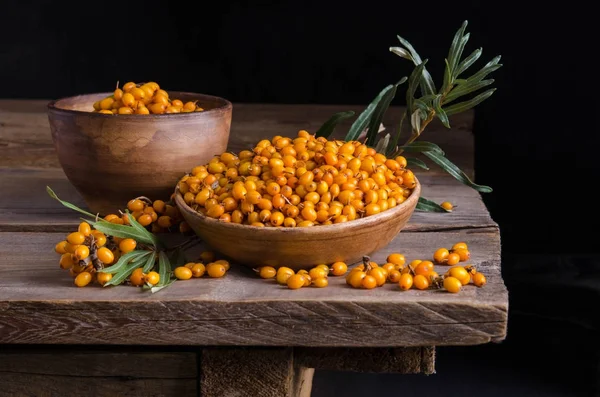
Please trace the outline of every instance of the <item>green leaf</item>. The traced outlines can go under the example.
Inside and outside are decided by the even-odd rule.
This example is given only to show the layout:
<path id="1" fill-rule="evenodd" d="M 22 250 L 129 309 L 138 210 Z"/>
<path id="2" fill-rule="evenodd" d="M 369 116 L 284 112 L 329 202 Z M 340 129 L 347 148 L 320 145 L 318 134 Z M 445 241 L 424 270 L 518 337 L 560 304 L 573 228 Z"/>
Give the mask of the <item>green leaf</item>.
<path id="1" fill-rule="evenodd" d="M 420 82 L 421 90 L 423 95 L 428 95 L 435 94 L 436 90 L 431 76 L 427 70 L 423 68 L 420 78 Z M 398 40 L 408 49 L 412 57 L 412 60 L 415 66 L 417 66 L 423 63 L 420 56 L 409 42 L 400 36 L 397 36 Z"/>
<path id="2" fill-rule="evenodd" d="M 58 201 L 64 206 L 70 209 L 74 210 L 91 218 L 96 218 L 96 215 L 90 213 L 66 201 L 59 199 L 55 192 L 48 186 L 47 185 L 46 190 L 50 197 L 54 198 Z"/>
<path id="3" fill-rule="evenodd" d="M 464 48 L 470 37 L 470 33 L 468 33 L 462 37 L 457 53 L 457 57 L 454 61 L 454 64 L 450 66 L 452 66 L 452 73 L 453 79 L 456 78 L 457 74 L 456 73 Z"/>
<path id="4" fill-rule="evenodd" d="M 413 130 L 417 133 L 421 130 L 421 118 L 419 108 L 412 113 L 411 118 L 411 125 Z"/>
<path id="5" fill-rule="evenodd" d="M 418 153 L 423 152 L 434 152 L 439 154 L 443 156 L 445 154 L 441 148 L 436 144 L 430 142 L 422 141 L 417 141 L 400 147 L 403 151 L 408 152 L 414 152 Z"/>
<path id="6" fill-rule="evenodd" d="M 367 139 L 366 145 L 373 146 L 375 142 L 382 120 L 396 94 L 397 87 L 407 81 L 407 77 L 403 77 L 399 82 L 395 84 L 391 90 L 387 91 L 380 101 L 377 105 L 371 116 L 370 121 L 368 126 Z"/>
<path id="7" fill-rule="evenodd" d="M 377 106 L 382 99 L 388 92 L 394 88 L 394 85 L 389 85 L 383 89 L 377 96 L 358 117 L 354 122 L 350 128 L 345 138 L 346 141 L 353 141 L 357 139 L 364 130 L 369 122 L 374 111 Z"/>
<path id="8" fill-rule="evenodd" d="M 445 65 L 443 83 L 442 87 L 440 90 L 440 94 L 442 94 L 449 90 L 452 84 L 453 84 L 452 73 L 451 68 L 449 64 L 448 59 L 445 59 Z"/>
<path id="9" fill-rule="evenodd" d="M 422 152 L 433 161 L 452 176 L 464 184 L 480 192 L 487 193 L 492 192 L 492 188 L 488 186 L 480 185 L 476 184 L 470 180 L 470 178 L 454 164 L 449 160 L 439 153 L 430 151 Z"/>
<path id="10" fill-rule="evenodd" d="M 455 78 L 457 77 L 469 68 L 473 63 L 477 61 L 482 54 L 482 48 L 481 48 L 474 50 L 469 56 L 459 63 L 457 67 L 456 66 Z"/>
<path id="11" fill-rule="evenodd" d="M 429 167 L 421 160 L 417 158 L 412 157 L 408 157 L 406 158 L 407 162 L 407 165 L 410 166 L 414 166 L 419 167 L 425 170 L 429 170 Z"/>
<path id="12" fill-rule="evenodd" d="M 427 199 L 423 197 L 419 197 L 418 202 L 416 208 L 418 210 L 430 212 L 450 212 L 445 209 L 433 201 Z"/>
<path id="13" fill-rule="evenodd" d="M 450 74 L 453 75 L 456 65 L 460 59 L 466 41 L 463 40 L 464 32 L 468 24 L 468 20 L 465 20 L 455 34 L 451 45 L 449 51 L 447 59 L 447 64 Z M 468 35 L 467 38 L 468 41 Z"/>
<path id="14" fill-rule="evenodd" d="M 419 85 L 420 77 L 427 61 L 426 59 L 424 62 L 420 64 L 414 69 L 409 78 L 408 82 L 408 86 L 406 94 L 406 98 L 407 108 L 410 115 L 414 111 L 413 106 L 414 96 Z"/>
<path id="15" fill-rule="evenodd" d="M 339 112 L 335 114 L 329 119 L 318 129 L 316 133 L 316 137 L 329 137 L 334 130 L 338 123 L 349 118 L 353 117 L 356 113 L 353 111 L 346 111 L 342 112 Z"/>
<path id="16" fill-rule="evenodd" d="M 100 220 L 98 221 L 88 221 L 94 228 L 108 235 L 116 237 L 125 238 L 131 238 L 135 240 L 139 243 L 142 243 L 154 245 L 155 238 L 151 238 L 145 233 L 140 232 L 130 225 L 123 225 L 111 223 L 104 220 Z"/>
<path id="17" fill-rule="evenodd" d="M 154 286 L 149 288 L 151 292 L 151 293 L 155 293 L 167 287 L 177 280 L 174 279 L 170 279 L 168 282 L 161 286 Z"/>
<path id="18" fill-rule="evenodd" d="M 375 151 L 378 153 L 385 153 L 391 137 L 392 136 L 388 133 L 382 138 L 378 141 L 376 146 L 375 147 Z"/>
<path id="19" fill-rule="evenodd" d="M 401 136 L 404 122 L 405 119 L 408 111 L 408 109 L 406 109 L 401 118 L 398 131 L 391 145 L 388 145 L 387 156 L 389 157 L 393 155 L 396 152 L 400 136 Z"/>
<path id="20" fill-rule="evenodd" d="M 419 109 L 425 112 L 426 114 L 430 112 L 431 110 L 431 109 L 425 102 L 420 99 L 414 99 L 413 104 Z"/>
<path id="21" fill-rule="evenodd" d="M 129 263 L 119 272 L 114 275 L 104 286 L 114 285 L 118 285 L 122 283 L 127 277 L 129 277 L 134 270 L 143 266 L 144 261 L 146 260 L 148 255 L 152 255 L 155 253 L 152 251 L 145 251 L 143 255 L 135 259 Z"/>
<path id="22" fill-rule="evenodd" d="M 156 286 L 159 287 L 164 285 L 170 280 L 171 274 L 171 265 L 169 259 L 164 251 L 159 251 L 159 273 L 160 279 Z"/>
<path id="23" fill-rule="evenodd" d="M 435 99 L 434 98 L 433 105 L 434 109 L 436 112 L 437 117 L 439 118 L 445 127 L 450 128 L 448 117 L 446 113 L 442 108 L 440 103 L 441 99 L 441 94 L 440 96 Z"/>
<path id="24" fill-rule="evenodd" d="M 391 47 L 389 48 L 390 52 L 391 52 L 403 58 L 413 61 L 413 59 L 409 52 L 405 49 L 401 47 Z"/>
<path id="25" fill-rule="evenodd" d="M 476 82 L 468 82 L 464 84 L 459 85 L 452 89 L 449 94 L 445 97 L 444 102 L 444 106 L 451 102 L 455 100 L 461 96 L 474 92 L 482 88 L 490 85 L 494 83 L 495 79 L 489 79 Z"/>
<path id="26" fill-rule="evenodd" d="M 466 80 L 469 82 L 477 82 L 483 80 L 487 75 L 500 68 L 503 65 L 498 63 L 502 56 L 497 56 L 490 61 L 486 65 L 473 75 Z"/>
<path id="27" fill-rule="evenodd" d="M 150 272 L 153 268 L 155 264 L 156 260 L 156 258 L 155 253 L 147 258 L 147 262 L 144 264 L 143 268 L 143 272 L 146 273 Z"/>
<path id="28" fill-rule="evenodd" d="M 142 250 L 135 250 L 121 256 L 117 262 L 111 266 L 103 269 L 99 270 L 99 272 L 114 274 L 119 272 L 123 270 L 128 263 L 132 260 L 138 259 L 138 258 L 146 255 L 150 251 Z"/>
<path id="29" fill-rule="evenodd" d="M 127 211 L 127 216 L 130 224 L 132 228 L 139 232 L 141 235 L 145 235 L 145 239 L 152 241 L 152 243 L 155 248 L 160 247 L 161 243 L 157 237 L 143 226 L 128 212 Z"/>
<path id="30" fill-rule="evenodd" d="M 448 116 L 451 115 L 466 111 L 474 107 L 488 98 L 493 94 L 496 89 L 493 88 L 486 91 L 467 101 L 457 103 L 446 108 L 445 107 L 445 111 Z"/>

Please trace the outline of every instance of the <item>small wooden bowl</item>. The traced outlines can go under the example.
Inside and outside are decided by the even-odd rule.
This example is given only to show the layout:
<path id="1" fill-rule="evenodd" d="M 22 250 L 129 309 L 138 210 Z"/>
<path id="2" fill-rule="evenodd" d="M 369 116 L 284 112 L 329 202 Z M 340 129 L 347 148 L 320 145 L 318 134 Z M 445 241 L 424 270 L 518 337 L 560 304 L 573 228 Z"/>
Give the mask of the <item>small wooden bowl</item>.
<path id="1" fill-rule="evenodd" d="M 195 211 L 186 204 L 178 190 L 176 190 L 175 201 L 183 217 L 199 237 L 216 250 L 234 261 L 251 267 L 268 266 L 278 267 L 286 266 L 295 270 L 311 268 L 318 264 L 330 264 L 337 261 L 343 261 L 349 264 L 360 261 L 364 255 L 370 255 L 389 244 L 405 225 L 416 207 L 420 194 L 421 186 L 418 180 L 417 185 L 408 199 L 401 204 L 379 214 L 344 223 L 322 226 L 289 228 L 275 227 L 259 227 L 223 222 L 206 216 Z"/>
<path id="2" fill-rule="evenodd" d="M 170 92 L 171 97 L 187 101 L 196 101 L 206 111 L 188 113 L 153 115 L 108 115 L 91 112 L 94 102 L 112 93 L 99 93 L 59 99 L 48 104 L 48 116 L 55 148 L 61 165 L 68 179 L 83 197 L 91 212 L 105 215 L 125 208 L 128 200 L 141 196 L 157 199 L 168 200 L 178 179 L 195 166 L 207 163 L 215 155 L 226 151 L 229 137 L 232 113 L 232 104 L 224 98 L 194 93 Z"/>

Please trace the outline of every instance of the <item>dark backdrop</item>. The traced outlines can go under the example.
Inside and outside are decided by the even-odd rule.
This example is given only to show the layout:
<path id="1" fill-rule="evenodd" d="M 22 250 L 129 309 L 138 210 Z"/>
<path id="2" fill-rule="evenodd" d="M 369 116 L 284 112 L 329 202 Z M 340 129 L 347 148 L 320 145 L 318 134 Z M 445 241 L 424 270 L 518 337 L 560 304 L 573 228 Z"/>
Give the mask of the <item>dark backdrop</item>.
<path id="1" fill-rule="evenodd" d="M 594 383 L 600 351 L 597 341 L 598 323 L 595 304 L 600 296 L 597 232 L 599 202 L 594 190 L 598 182 L 598 95 L 596 22 L 593 11 L 581 1 L 533 5 L 526 2 L 474 1 L 317 1 L 267 2 L 147 1 L 77 2 L 4 0 L 0 12 L 0 98 L 55 98 L 83 93 L 111 90 L 117 81 L 156 81 L 169 90 L 187 90 L 217 95 L 239 102 L 367 104 L 382 87 L 411 72 L 407 62 L 388 52 L 398 33 L 410 40 L 423 56 L 431 60 L 428 67 L 438 82 L 452 35 L 466 18 L 472 37 L 466 51 L 482 46 L 484 54 L 478 65 L 501 53 L 503 67 L 494 73 L 496 93 L 476 109 L 476 181 L 494 187 L 494 192 L 483 197 L 502 232 L 503 270 L 510 293 L 509 339 L 498 354 L 492 347 L 477 352 L 490 355 L 490 362 L 504 358 L 513 369 L 516 357 L 528 356 L 532 349 L 550 354 L 555 360 L 525 361 L 554 380 L 562 378 L 586 387 Z M 590 363 L 584 368 L 568 356 L 581 350 Z M 445 373 L 455 366 L 455 360 L 443 357 L 443 349 L 439 359 Z M 558 255 L 579 254 L 573 262 L 560 262 Z"/>

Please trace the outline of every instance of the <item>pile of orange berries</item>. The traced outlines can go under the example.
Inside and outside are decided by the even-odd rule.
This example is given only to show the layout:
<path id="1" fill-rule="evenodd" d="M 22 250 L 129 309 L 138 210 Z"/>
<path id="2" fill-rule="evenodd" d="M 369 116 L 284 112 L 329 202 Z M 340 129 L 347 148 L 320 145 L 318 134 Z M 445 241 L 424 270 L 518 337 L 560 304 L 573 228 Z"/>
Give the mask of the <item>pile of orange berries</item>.
<path id="1" fill-rule="evenodd" d="M 342 262 L 336 262 L 329 266 L 322 264 L 318 265 L 309 270 L 302 269 L 297 272 L 288 267 L 280 267 L 276 269 L 270 266 L 264 266 L 253 270 L 263 279 L 276 279 L 278 284 L 286 286 L 290 289 L 299 289 L 303 287 L 314 286 L 312 287 L 323 288 L 328 286 L 328 277 L 330 274 L 334 276 L 342 276 L 346 273 L 348 268 L 346 263 Z"/>
<path id="2" fill-rule="evenodd" d="M 162 233 L 177 230 L 182 233 L 186 233 L 191 231 L 190 227 L 183 219 L 178 208 L 172 204 L 172 201 L 157 200 L 153 201 L 145 197 L 138 197 L 127 202 L 127 208 L 138 223 L 145 227 L 149 228 L 152 233 Z M 111 223 L 122 224 L 129 224 L 129 220 L 125 212 L 120 214 L 108 214 L 103 218 Z"/>
<path id="3" fill-rule="evenodd" d="M 209 217 L 222 221 L 261 227 L 305 227 L 340 223 L 378 214 L 403 202 L 409 197 L 417 183 L 413 172 L 406 168 L 407 162 L 403 155 L 392 159 L 357 141 L 346 142 L 317 137 L 302 129 L 295 138 L 277 136 L 270 140 L 262 140 L 251 150 L 242 150 L 238 155 L 227 152 L 215 157 L 207 164 L 196 167 L 178 183 L 178 189 L 186 203 L 195 210 Z"/>
<path id="4" fill-rule="evenodd" d="M 106 114 L 133 114 L 140 115 L 174 113 L 200 112 L 205 110 L 198 106 L 196 101 L 191 101 L 184 103 L 178 99 L 171 99 L 168 92 L 160 88 L 156 82 L 140 83 L 128 82 L 122 88 L 117 87 L 113 94 L 93 104 L 94 112 Z"/>
<path id="5" fill-rule="evenodd" d="M 83 222 L 78 226 L 78 230 L 67 235 L 66 239 L 56 244 L 55 248 L 55 252 L 61 255 L 59 264 L 62 269 L 69 270 L 69 272 L 74 278 L 74 283 L 79 287 L 83 287 L 95 281 L 102 286 L 112 278 L 112 274 L 99 272 L 97 271 L 113 263 L 120 258 L 121 255 L 132 251 L 137 248 L 137 243 L 134 239 L 128 238 L 123 239 L 106 235 L 98 230 L 94 230 L 89 223 Z"/>
<path id="6" fill-rule="evenodd" d="M 215 260 L 215 254 L 211 251 L 205 251 L 200 254 L 201 262 L 190 262 L 182 266 L 175 268 L 174 273 L 175 277 L 179 280 L 188 280 L 192 278 L 199 278 L 205 275 L 212 278 L 220 278 L 225 276 L 230 267 L 229 261 L 223 259 Z"/>

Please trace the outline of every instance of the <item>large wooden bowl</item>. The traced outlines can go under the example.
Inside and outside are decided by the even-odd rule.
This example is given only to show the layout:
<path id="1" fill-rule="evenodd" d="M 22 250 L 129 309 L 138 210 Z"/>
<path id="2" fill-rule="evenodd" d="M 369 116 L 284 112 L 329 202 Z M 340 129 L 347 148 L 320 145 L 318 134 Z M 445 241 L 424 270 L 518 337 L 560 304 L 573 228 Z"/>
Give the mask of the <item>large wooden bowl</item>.
<path id="1" fill-rule="evenodd" d="M 176 190 L 175 201 L 183 217 L 199 237 L 216 250 L 234 261 L 251 267 L 266 266 L 286 266 L 295 270 L 311 268 L 318 264 L 330 264 L 337 261 L 344 261 L 349 264 L 360 261 L 364 255 L 370 255 L 387 245 L 403 228 L 411 216 L 417 204 L 421 188 L 418 180 L 417 185 L 406 201 L 393 208 L 379 214 L 344 223 L 322 226 L 295 228 L 269 227 L 258 227 L 224 222 L 208 217 L 195 211 L 186 204 L 178 190 Z"/>
<path id="2" fill-rule="evenodd" d="M 225 99 L 196 93 L 170 92 L 171 97 L 187 101 L 198 101 L 198 105 L 204 108 L 205 112 L 153 115 L 107 115 L 90 111 L 94 102 L 111 94 L 99 93 L 65 98 L 50 102 L 48 106 L 48 116 L 55 148 L 61 165 L 68 179 L 83 197 L 91 212 L 103 214 L 112 213 L 125 208 L 128 200 L 140 196 L 146 196 L 152 199 L 168 200 L 178 179 L 186 172 L 198 164 L 205 164 L 215 155 L 226 151 L 230 130 L 233 105 Z"/>

